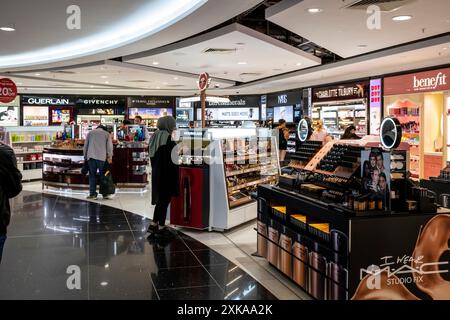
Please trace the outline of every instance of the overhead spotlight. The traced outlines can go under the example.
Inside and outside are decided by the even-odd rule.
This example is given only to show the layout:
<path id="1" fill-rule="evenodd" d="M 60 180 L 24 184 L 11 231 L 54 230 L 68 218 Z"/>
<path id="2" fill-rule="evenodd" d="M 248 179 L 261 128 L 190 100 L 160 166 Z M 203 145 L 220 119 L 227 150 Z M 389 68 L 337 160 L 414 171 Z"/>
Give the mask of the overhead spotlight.
<path id="1" fill-rule="evenodd" d="M 307 12 L 313 14 L 319 13 L 323 11 L 323 9 L 317 8 L 309 8 L 308 7 Z"/>
<path id="2" fill-rule="evenodd" d="M 12 32 L 16 30 L 14 26 L 12 25 L 4 25 L 6 26 L 1 26 L 0 29 L 2 31 L 8 32 Z"/>
<path id="3" fill-rule="evenodd" d="M 413 18 L 412 17 L 411 15 L 398 15 L 400 16 L 396 16 L 391 19 L 394 21 L 407 21 Z"/>

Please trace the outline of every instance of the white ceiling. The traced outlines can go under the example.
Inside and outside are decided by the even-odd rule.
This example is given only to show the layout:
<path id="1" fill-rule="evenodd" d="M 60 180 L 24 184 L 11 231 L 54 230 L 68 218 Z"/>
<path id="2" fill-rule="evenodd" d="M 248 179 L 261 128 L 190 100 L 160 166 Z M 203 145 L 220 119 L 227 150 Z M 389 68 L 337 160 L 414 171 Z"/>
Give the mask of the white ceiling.
<path id="1" fill-rule="evenodd" d="M 192 73 L 199 74 L 206 71 L 213 77 L 218 77 L 241 82 L 246 82 L 304 68 L 320 65 L 322 59 L 261 33 L 239 24 L 233 24 L 218 30 L 175 44 L 127 57 L 123 60 L 142 65 L 152 66 L 155 62 L 159 63 L 158 67 Z M 206 53 L 206 49 L 225 49 L 231 51 L 226 53 Z"/>
<path id="2" fill-rule="evenodd" d="M 355 0 L 285 0 L 267 9 L 265 18 L 345 58 L 350 57 L 377 50 L 445 33 L 450 31 L 450 0 L 414 0 L 394 11 L 381 13 L 381 30 L 371 30 L 366 26 L 369 15 L 365 10 L 347 9 L 343 7 L 356 2 Z M 400 15 L 413 15 L 412 19 L 408 21 L 397 22 L 392 20 L 392 17 Z M 312 8 L 323 9 L 321 13 L 311 14 L 306 10 Z"/>
<path id="3" fill-rule="evenodd" d="M 209 88 L 208 93 L 213 95 L 260 94 L 282 91 L 376 76 L 397 72 L 405 72 L 411 70 L 448 64 L 450 60 L 450 35 L 442 37 L 424 41 L 378 52 L 304 70 L 296 71 L 236 86 L 231 86 L 232 82 L 224 80 L 218 81 L 222 89 Z M 108 61 L 104 63 L 97 63 L 90 66 L 75 68 L 68 68 L 61 71 L 77 72 L 73 74 L 64 74 L 45 71 L 38 71 L 41 75 L 35 77 L 34 73 L 8 74 L 0 75 L 13 79 L 18 85 L 20 93 L 77 94 L 148 95 L 164 95 L 185 96 L 197 94 L 196 82 L 197 76 L 173 71 L 152 70 L 155 68 L 113 61 Z M 182 82 L 186 87 L 174 88 L 169 85 Z M 153 81 L 148 83 L 132 82 L 134 80 L 146 80 Z M 101 75 L 109 77 L 101 79 Z M 176 82 L 175 77 L 179 78 Z"/>
<path id="4" fill-rule="evenodd" d="M 275 77 L 241 85 L 228 90 L 222 90 L 221 94 L 247 94 L 251 93 L 256 94 L 262 94 L 280 91 L 314 86 L 363 78 L 374 77 L 392 73 L 401 72 L 417 69 L 443 65 L 448 65 L 450 61 L 450 35 L 437 39 L 429 40 L 419 43 L 353 58 L 339 62 Z"/>
<path id="5" fill-rule="evenodd" d="M 38 7 L 27 0 L 18 0 L 14 1 L 2 1 L 0 13 L 0 24 L 4 25 L 13 24 L 17 31 L 11 32 L 0 31 L 0 43 L 8 45 L 0 45 L 0 65 L 6 61 L 7 56 L 21 54 L 29 54 L 41 50 L 56 46 L 64 48 L 76 41 L 100 35 L 116 27 L 124 24 L 134 28 L 138 25 L 149 21 L 151 10 L 162 5 L 167 9 L 169 5 L 175 6 L 182 2 L 177 0 L 130 0 L 126 1 L 118 0 L 79 0 L 75 2 L 71 0 L 41 0 Z M 5 67 L 1 71 L 29 70 L 35 68 L 58 67 L 109 59 L 158 47 L 181 40 L 213 27 L 251 8 L 263 0 L 206 0 L 208 1 L 194 12 L 183 18 L 180 10 L 175 10 L 181 20 L 173 24 L 168 23 L 158 32 L 151 35 L 143 36 L 135 42 L 130 42 L 123 46 L 106 51 L 93 53 L 87 56 L 56 62 L 17 68 Z M 66 26 L 67 17 L 66 8 L 75 3 L 81 7 L 81 30 L 68 30 Z M 128 29 L 122 26 L 119 31 Z"/>
<path id="6" fill-rule="evenodd" d="M 4 74 L 14 80 L 18 85 L 20 91 L 33 92 L 45 89 L 66 90 L 87 90 L 93 92 L 105 90 L 129 92 L 142 91 L 143 93 L 151 91 L 158 91 L 162 92 L 169 91 L 176 93 L 184 94 L 198 91 L 197 86 L 198 75 L 159 69 L 114 61 L 107 61 L 100 63 L 95 63 L 84 66 L 20 73 Z M 223 88 L 232 86 L 236 83 L 232 81 L 217 79 L 213 79 L 210 86 L 214 87 L 217 86 Z"/>

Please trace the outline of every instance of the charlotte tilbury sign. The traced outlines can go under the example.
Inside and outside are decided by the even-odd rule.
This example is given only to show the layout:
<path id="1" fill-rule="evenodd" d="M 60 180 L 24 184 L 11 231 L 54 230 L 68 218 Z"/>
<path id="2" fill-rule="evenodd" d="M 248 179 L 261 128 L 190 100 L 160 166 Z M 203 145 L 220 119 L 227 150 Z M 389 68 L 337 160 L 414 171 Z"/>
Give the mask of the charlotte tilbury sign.
<path id="1" fill-rule="evenodd" d="M 398 76 L 395 77 L 385 78 L 384 83 L 384 94 L 387 96 L 391 95 L 406 94 L 420 93 L 438 91 L 446 91 L 450 90 L 450 67 L 445 69 L 442 69 L 417 73 Z"/>
<path id="2" fill-rule="evenodd" d="M 334 101 L 356 99 L 361 99 L 367 97 L 367 92 L 368 82 L 362 82 L 360 83 L 354 83 L 318 88 L 313 88 L 313 102 Z"/>

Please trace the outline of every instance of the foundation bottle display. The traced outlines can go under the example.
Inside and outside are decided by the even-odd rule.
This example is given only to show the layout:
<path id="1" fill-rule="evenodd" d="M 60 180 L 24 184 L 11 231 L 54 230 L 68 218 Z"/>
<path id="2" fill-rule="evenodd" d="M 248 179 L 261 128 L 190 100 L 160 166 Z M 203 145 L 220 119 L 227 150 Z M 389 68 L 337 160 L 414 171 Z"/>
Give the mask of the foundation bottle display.
<path id="1" fill-rule="evenodd" d="M 346 267 L 347 266 L 348 246 L 348 237 L 343 233 L 337 230 L 332 230 L 330 236 L 331 244 L 333 251 L 333 259 L 328 265 L 327 276 L 328 274 L 327 299 L 330 300 L 348 300 L 348 271 Z"/>
<path id="2" fill-rule="evenodd" d="M 258 211 L 257 232 L 258 232 L 257 237 L 257 253 L 258 255 L 267 259 L 268 251 L 268 242 L 267 217 L 266 215 Z"/>
<path id="3" fill-rule="evenodd" d="M 304 242 L 303 237 L 297 233 L 295 241 L 293 245 L 293 280 L 305 290 L 307 290 L 308 266 L 307 268 L 308 258 L 308 249 Z"/>
<path id="4" fill-rule="evenodd" d="M 279 241 L 279 269 L 285 274 L 292 279 L 292 238 L 290 235 L 286 226 L 282 226 L 281 233 Z"/>
<path id="5" fill-rule="evenodd" d="M 309 267 L 308 287 L 308 291 L 310 295 L 319 300 L 325 300 L 326 294 L 326 280 L 327 264 L 326 259 L 321 253 L 319 244 L 316 241 L 313 246 L 312 250 L 309 254 Z"/>
<path id="6" fill-rule="evenodd" d="M 279 268 L 279 250 L 278 246 L 279 240 L 279 235 L 278 224 L 277 222 L 273 220 L 269 220 L 268 235 L 269 240 L 268 243 L 268 254 L 267 258 L 269 262 L 270 263 L 274 266 L 278 268 Z"/>

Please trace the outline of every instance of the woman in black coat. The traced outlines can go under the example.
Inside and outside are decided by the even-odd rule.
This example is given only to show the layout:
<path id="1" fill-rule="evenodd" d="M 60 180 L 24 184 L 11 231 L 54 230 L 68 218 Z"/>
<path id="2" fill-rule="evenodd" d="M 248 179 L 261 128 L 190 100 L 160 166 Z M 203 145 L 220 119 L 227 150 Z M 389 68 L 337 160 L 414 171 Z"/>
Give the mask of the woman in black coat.
<path id="1" fill-rule="evenodd" d="M 151 138 L 150 142 L 149 153 L 152 169 L 152 205 L 156 205 L 154 213 L 153 220 L 148 229 L 148 233 L 156 233 L 164 228 L 168 207 L 173 197 L 178 195 L 179 181 L 178 167 L 172 158 L 172 151 L 176 145 L 171 136 L 176 127 L 176 122 L 174 118 L 170 116 L 166 116 L 159 119 L 157 123 L 157 130 Z"/>

